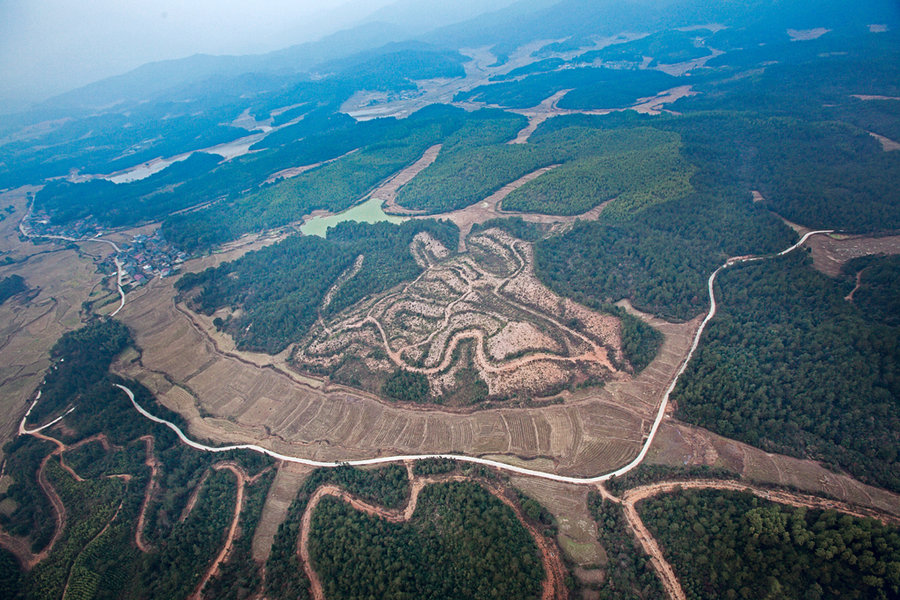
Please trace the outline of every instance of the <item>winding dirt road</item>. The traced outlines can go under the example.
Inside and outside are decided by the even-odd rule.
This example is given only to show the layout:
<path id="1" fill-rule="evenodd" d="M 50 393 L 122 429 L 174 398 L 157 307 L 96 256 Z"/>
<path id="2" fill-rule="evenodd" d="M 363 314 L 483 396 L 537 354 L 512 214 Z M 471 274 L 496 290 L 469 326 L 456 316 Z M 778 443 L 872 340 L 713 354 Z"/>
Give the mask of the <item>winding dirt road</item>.
<path id="1" fill-rule="evenodd" d="M 151 469 L 151 475 L 146 488 L 137 521 L 135 536 L 135 543 L 139 550 L 144 553 L 148 553 L 152 550 L 151 546 L 144 540 L 143 534 L 146 517 L 146 512 L 158 482 L 159 462 L 156 458 L 154 452 L 154 438 L 148 434 L 138 439 L 145 441 L 145 448 L 146 456 L 144 464 Z"/>
<path id="2" fill-rule="evenodd" d="M 444 307 L 443 321 L 427 337 L 416 343 L 407 345 L 396 350 L 391 347 L 388 335 L 383 325 L 374 315 L 384 304 L 409 293 L 409 289 L 429 274 L 429 269 L 425 269 L 417 278 L 404 287 L 402 291 L 388 295 L 372 305 L 362 320 L 346 325 L 345 329 L 357 329 L 371 323 L 378 331 L 386 354 L 395 365 L 408 371 L 429 375 L 440 373 L 448 369 L 454 360 L 454 354 L 460 342 L 467 339 L 475 341 L 475 361 L 479 369 L 488 373 L 499 373 L 513 371 L 533 362 L 548 361 L 568 363 L 593 362 L 602 364 L 611 371 L 615 370 L 609 360 L 607 350 L 590 337 L 569 327 L 548 314 L 542 313 L 501 293 L 504 287 L 523 273 L 528 264 L 517 245 L 522 242 L 514 241 L 507 248 L 518 264 L 509 276 L 500 278 L 490 286 L 490 292 L 496 299 L 532 316 L 541 321 L 548 322 L 571 337 L 581 340 L 589 350 L 573 356 L 566 356 L 545 352 L 537 352 L 496 365 L 490 361 L 485 351 L 485 332 L 477 328 L 469 328 L 454 333 L 443 350 L 443 358 L 438 365 L 430 367 L 418 367 L 403 359 L 404 352 L 431 343 L 433 339 L 449 327 L 456 306 L 470 298 L 475 292 L 477 283 L 483 282 L 483 279 L 474 279 L 460 269 L 454 269 L 466 285 L 466 290 L 457 298 Z M 431 268 L 427 254 L 423 253 L 423 260 Z"/>
<path id="3" fill-rule="evenodd" d="M 250 479 L 244 470 L 234 463 L 224 462 L 212 466 L 216 471 L 227 470 L 233 473 L 237 481 L 237 493 L 233 517 L 222 549 L 205 573 L 194 592 L 189 598 L 193 600 L 200 600 L 203 589 L 211 578 L 217 573 L 220 566 L 227 558 L 232 548 L 243 508 L 245 487 Z"/>
<path id="4" fill-rule="evenodd" d="M 95 441 L 101 443 L 105 449 L 115 448 L 103 433 L 91 436 L 71 445 L 67 445 L 55 438 L 44 435 L 41 431 L 59 421 L 60 417 L 47 424 L 34 430 L 28 430 L 24 428 L 25 418 L 20 426 L 20 432 L 54 444 L 57 447 L 43 458 L 37 471 L 36 476 L 38 485 L 51 504 L 56 524 L 53 535 L 44 549 L 36 554 L 32 553 L 30 542 L 26 539 L 16 537 L 0 531 L 0 544 L 15 555 L 25 570 L 29 571 L 48 556 L 62 535 L 67 522 L 67 511 L 65 505 L 46 475 L 46 466 L 53 457 L 58 456 L 60 465 L 75 481 L 84 482 L 83 478 L 64 462 L 62 454 L 69 450 L 74 450 L 84 445 Z M 110 475 L 109 478 L 121 478 L 130 481 L 131 475 Z"/>

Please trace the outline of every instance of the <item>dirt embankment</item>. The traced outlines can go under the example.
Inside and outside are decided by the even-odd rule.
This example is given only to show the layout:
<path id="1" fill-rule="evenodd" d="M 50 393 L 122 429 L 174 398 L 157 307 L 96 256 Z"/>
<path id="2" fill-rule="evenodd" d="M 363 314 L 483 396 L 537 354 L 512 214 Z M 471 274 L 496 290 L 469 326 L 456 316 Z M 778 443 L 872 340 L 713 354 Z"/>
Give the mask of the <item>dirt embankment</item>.
<path id="1" fill-rule="evenodd" d="M 368 196 L 383 200 L 383 209 L 387 214 L 398 215 L 410 215 L 422 213 L 421 211 L 411 210 L 396 204 L 396 196 L 399 189 L 408 183 L 436 160 L 442 148 L 442 144 L 436 144 L 427 149 L 421 158 L 392 177 Z"/>
<path id="2" fill-rule="evenodd" d="M 237 493 L 233 517 L 222 549 L 205 573 L 194 592 L 190 597 L 190 600 L 200 600 L 203 589 L 211 578 L 217 573 L 220 566 L 227 558 L 232 548 L 237 531 L 241 513 L 243 508 L 245 486 L 256 478 L 250 478 L 242 468 L 233 462 L 223 462 L 213 465 L 212 468 L 218 471 L 225 470 L 231 471 L 235 476 L 237 481 Z"/>
<path id="3" fill-rule="evenodd" d="M 875 237 L 859 235 L 847 235 L 845 236 L 817 236 L 810 239 L 808 243 L 812 253 L 813 265 L 816 269 L 833 278 L 839 276 L 844 264 L 851 259 L 873 254 L 882 254 L 891 255 L 900 254 L 900 235 L 884 236 Z"/>
<path id="4" fill-rule="evenodd" d="M 673 492 L 679 489 L 712 489 L 730 491 L 748 492 L 767 500 L 783 504 L 817 510 L 833 510 L 859 518 L 873 518 L 887 525 L 900 525 L 900 517 L 872 508 L 857 506 L 837 500 L 817 497 L 812 495 L 778 489 L 771 489 L 733 480 L 715 480 L 700 479 L 684 481 L 667 481 L 637 487 L 624 492 L 623 501 L 625 505 L 634 505 L 643 500 L 660 494 Z"/>
<path id="5" fill-rule="evenodd" d="M 309 501 L 302 518 L 298 551 L 306 574 L 310 581 L 312 595 L 315 600 L 324 600 L 325 596 L 321 581 L 312 565 L 308 544 L 312 516 L 320 501 L 327 496 L 336 497 L 352 506 L 355 510 L 379 517 L 394 523 L 408 522 L 414 514 L 420 492 L 427 485 L 452 481 L 476 481 L 515 512 L 516 516 L 529 532 L 535 541 L 541 554 L 545 577 L 542 586 L 542 600 L 551 600 L 568 598 L 568 591 L 565 585 L 566 570 L 557 547 L 526 520 L 520 508 L 504 494 L 501 489 L 485 482 L 458 475 L 440 477 L 412 478 L 410 498 L 406 506 L 401 509 L 390 509 L 370 504 L 335 485 L 325 485 L 317 489 Z"/>

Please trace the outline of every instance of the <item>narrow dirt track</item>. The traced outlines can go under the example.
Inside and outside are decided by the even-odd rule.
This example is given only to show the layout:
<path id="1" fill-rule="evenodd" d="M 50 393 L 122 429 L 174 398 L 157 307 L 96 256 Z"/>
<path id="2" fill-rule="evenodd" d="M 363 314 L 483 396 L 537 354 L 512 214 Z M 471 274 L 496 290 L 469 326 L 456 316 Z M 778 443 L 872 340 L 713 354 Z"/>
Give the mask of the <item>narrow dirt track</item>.
<path id="1" fill-rule="evenodd" d="M 227 534 L 225 543 L 221 551 L 207 570 L 194 592 L 190 597 L 190 600 L 200 600 L 203 589 L 208 582 L 217 572 L 220 566 L 227 558 L 232 548 L 243 507 L 245 486 L 250 480 L 245 471 L 234 463 L 229 462 L 217 463 L 212 468 L 218 471 L 229 470 L 235 475 L 237 482 L 237 493 L 233 518 Z"/>
<path id="2" fill-rule="evenodd" d="M 194 488 L 178 519 L 178 523 L 183 523 L 188 517 L 193 510 L 198 500 L 201 491 L 209 475 L 209 469 L 203 473 L 200 480 Z"/>
<path id="3" fill-rule="evenodd" d="M 646 527 L 638 514 L 634 505 L 626 502 L 623 506 L 625 516 L 634 534 L 644 551 L 650 558 L 651 565 L 657 573 L 661 583 L 667 594 L 672 600 L 686 600 L 686 596 L 673 569 L 664 556 L 662 551 L 655 539 Z"/>
<path id="4" fill-rule="evenodd" d="M 110 527 L 117 517 L 124 503 L 124 494 L 123 498 L 120 502 L 113 515 L 100 532 L 84 545 L 83 549 L 85 549 L 102 536 Z M 63 599 L 65 599 L 69 588 L 77 557 L 71 566 L 68 573 L 62 596 Z M 131 477 L 129 476 L 119 476 L 125 479 L 126 482 L 130 481 Z"/>
<path id="5" fill-rule="evenodd" d="M 44 458 L 39 467 L 37 480 L 40 488 L 48 498 L 52 505 L 54 510 L 56 522 L 56 527 L 53 536 L 48 544 L 43 551 L 33 557 L 33 562 L 27 566 L 29 569 L 44 560 L 49 554 L 55 546 L 61 536 L 67 521 L 67 512 L 63 502 L 47 478 L 45 469 L 47 464 L 54 455 L 52 452 Z"/>
<path id="6" fill-rule="evenodd" d="M 411 215 L 420 214 L 421 211 L 408 209 L 396 203 L 396 196 L 399 189 L 408 183 L 436 160 L 442 148 L 442 144 L 436 144 L 426 150 L 421 158 L 392 177 L 367 196 L 383 200 L 383 209 L 387 214 L 396 215 Z"/>
<path id="7" fill-rule="evenodd" d="M 104 434 L 100 433 L 84 439 L 70 446 L 57 439 L 37 431 L 32 431 L 27 433 L 39 439 L 55 444 L 56 448 L 47 455 L 41 462 L 37 472 L 37 483 L 50 502 L 53 509 L 56 525 L 53 536 L 45 548 L 37 554 L 31 552 L 29 540 L 10 535 L 4 532 L 0 532 L 0 544 L 15 555 L 25 570 L 29 571 L 49 556 L 64 531 L 67 520 L 67 513 L 64 503 L 46 476 L 46 465 L 54 456 L 58 456 L 61 468 L 77 481 L 81 482 L 86 481 L 66 464 L 62 455 L 66 451 L 76 449 L 88 443 L 99 441 L 105 449 L 115 448 Z M 112 477 L 127 477 L 126 482 L 131 476 L 114 475 Z"/>
<path id="8" fill-rule="evenodd" d="M 306 574 L 310 582 L 311 593 L 314 600 L 325 600 L 324 588 L 312 565 L 308 544 L 312 516 L 320 501 L 327 496 L 335 497 L 348 504 L 357 511 L 382 518 L 393 523 L 401 523 L 408 522 L 414 514 L 420 492 L 427 485 L 458 481 L 475 481 L 513 510 L 519 520 L 527 529 L 539 548 L 546 577 L 542 583 L 542 600 L 554 600 L 568 598 L 568 591 L 565 585 L 566 570 L 563 564 L 558 549 L 527 521 L 518 506 L 505 496 L 501 490 L 485 482 L 458 475 L 452 475 L 443 477 L 411 478 L 410 497 L 404 509 L 390 509 L 370 504 L 335 485 L 324 485 L 317 489 L 309 501 L 302 517 L 298 551 Z"/>
<path id="9" fill-rule="evenodd" d="M 150 545 L 146 543 L 143 537 L 143 533 L 146 517 L 146 512 L 153 493 L 156 487 L 158 479 L 159 463 L 154 454 L 154 438 L 148 434 L 140 438 L 145 444 L 146 459 L 144 464 L 151 469 L 151 476 L 146 488 L 137 521 L 135 536 L 135 544 L 141 552 L 146 553 L 151 551 Z"/>
<path id="10" fill-rule="evenodd" d="M 873 518 L 887 525 L 900 526 L 900 518 L 874 509 L 856 506 L 838 500 L 828 499 L 806 494 L 777 489 L 770 489 L 734 480 L 718 480 L 698 479 L 686 481 L 670 481 L 651 484 L 630 489 L 623 495 L 623 505 L 634 505 L 643 500 L 664 493 L 670 493 L 679 489 L 712 489 L 730 491 L 749 492 L 761 498 L 782 504 L 818 510 L 833 510 L 859 518 Z"/>
<path id="11" fill-rule="evenodd" d="M 462 272 L 458 273 L 466 283 L 467 288 L 465 292 L 445 307 L 443 321 L 431 334 L 421 341 L 400 348 L 396 350 L 391 347 L 388 335 L 382 323 L 373 315 L 385 302 L 389 302 L 398 295 L 404 294 L 429 273 L 428 269 L 404 287 L 403 292 L 387 295 L 370 308 L 365 319 L 346 326 L 347 329 L 361 328 L 367 324 L 374 325 L 379 332 L 384 350 L 393 363 L 404 370 L 429 375 L 440 373 L 449 368 L 454 359 L 454 354 L 460 342 L 467 340 L 475 341 L 475 362 L 480 370 L 490 373 L 511 372 L 533 362 L 549 361 L 565 363 L 593 362 L 601 364 L 611 371 L 616 371 L 609 360 L 607 351 L 593 339 L 569 327 L 548 314 L 541 313 L 528 306 L 517 301 L 502 293 L 504 287 L 522 274 L 528 266 L 528 262 L 517 245 L 522 242 L 513 242 L 509 249 L 519 265 L 510 275 L 500 278 L 492 287 L 491 292 L 497 299 L 552 325 L 583 342 L 589 347 L 588 351 L 572 356 L 565 356 L 544 352 L 537 352 L 497 365 L 492 364 L 485 351 L 486 342 L 484 331 L 474 328 L 456 332 L 448 341 L 441 362 L 433 367 L 419 367 L 408 363 L 402 356 L 404 352 L 416 347 L 431 343 L 433 339 L 449 326 L 455 307 L 474 293 L 476 282 Z"/>

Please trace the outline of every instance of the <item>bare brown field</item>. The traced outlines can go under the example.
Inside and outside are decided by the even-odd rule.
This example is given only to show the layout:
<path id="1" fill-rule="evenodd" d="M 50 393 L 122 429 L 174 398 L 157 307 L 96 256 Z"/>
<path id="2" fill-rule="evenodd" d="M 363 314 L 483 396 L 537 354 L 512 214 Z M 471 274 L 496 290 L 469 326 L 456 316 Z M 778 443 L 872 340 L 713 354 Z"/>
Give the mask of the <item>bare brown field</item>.
<path id="1" fill-rule="evenodd" d="M 110 283 L 97 273 L 92 258 L 107 252 L 98 244 L 81 244 L 74 250 L 68 244 L 52 243 L 36 245 L 29 241 L 20 242 L 17 227 L 25 209 L 25 188 L 0 195 L 0 205 L 13 205 L 17 210 L 0 223 L 0 258 L 9 257 L 15 262 L 0 267 L 0 278 L 15 274 L 21 275 L 32 292 L 9 299 L 0 306 L 0 446 L 11 438 L 22 415 L 49 365 L 49 349 L 62 334 L 82 324 L 82 303 L 89 300 L 102 304 L 107 297 L 113 298 Z"/>
<path id="2" fill-rule="evenodd" d="M 274 539 L 279 527 L 286 517 L 289 508 L 306 478 L 313 469 L 297 463 L 282 463 L 278 465 L 276 475 L 271 485 L 265 501 L 260 519 L 255 531 L 252 546 L 253 558 L 262 564 L 268 559 Z"/>
<path id="3" fill-rule="evenodd" d="M 566 89 L 558 92 L 544 100 L 536 108 L 517 111 L 512 111 L 522 115 L 528 118 L 528 125 L 518 133 L 516 138 L 510 141 L 509 144 L 522 144 L 527 143 L 530 137 L 536 130 L 538 126 L 551 117 L 556 115 L 559 110 L 558 103 L 572 89 Z"/>
<path id="4" fill-rule="evenodd" d="M 672 466 L 693 465 L 706 465 L 730 468 L 750 481 L 788 486 L 814 493 L 823 493 L 852 504 L 869 507 L 900 516 L 900 496 L 887 491 L 864 484 L 853 478 L 827 469 L 817 462 L 768 453 L 743 443 L 719 436 L 704 429 L 671 420 L 663 422 L 647 456 L 647 463 Z"/>
<path id="5" fill-rule="evenodd" d="M 868 133 L 874 138 L 881 144 L 883 151 L 887 152 L 900 150 L 900 142 L 895 141 L 884 136 L 877 134 L 873 132 Z"/>
<path id="6" fill-rule="evenodd" d="M 266 365 L 264 354 L 251 361 L 218 350 L 204 327 L 198 326 L 174 305 L 171 280 L 156 280 L 139 293 L 131 296 L 120 316 L 133 330 L 142 353 L 140 361 L 117 363 L 115 370 L 145 383 L 163 403 L 188 418 L 191 435 L 219 443 L 252 441 L 284 453 L 324 460 L 343 460 L 397 454 L 460 452 L 476 455 L 504 455 L 514 459 L 550 458 L 558 473 L 585 476 L 612 470 L 636 455 L 652 421 L 659 398 L 689 346 L 696 322 L 678 325 L 657 322 L 667 337 L 658 358 L 636 378 L 627 377 L 598 388 L 563 393 L 564 403 L 532 408 L 526 407 L 472 412 L 390 404 L 363 392 L 328 383 L 316 388 L 290 374 Z"/>
<path id="7" fill-rule="evenodd" d="M 596 522 L 591 515 L 587 505 L 587 498 L 592 488 L 567 484 L 541 479 L 521 477 L 510 477 L 510 483 L 537 501 L 553 514 L 557 521 L 559 528 L 557 543 L 566 556 L 580 568 L 573 569 L 573 574 L 585 584 L 602 583 L 608 558 L 605 550 L 598 540 L 598 530 Z"/>
<path id="8" fill-rule="evenodd" d="M 883 100 L 900 100 L 900 97 L 893 96 L 875 95 L 865 95 L 855 94 L 851 96 L 864 101 Z"/>
<path id="9" fill-rule="evenodd" d="M 823 273 L 831 277 L 837 277 L 840 273 L 844 263 L 854 258 L 872 254 L 884 254 L 889 255 L 900 254 L 900 235 L 880 237 L 835 235 L 825 236 L 812 236 L 807 243 L 812 252 L 813 266 Z"/>
<path id="10" fill-rule="evenodd" d="M 433 396 L 443 397 L 448 405 L 464 405 L 474 401 L 466 396 L 472 383 L 458 380 L 464 370 L 475 370 L 492 398 L 542 397 L 585 381 L 604 381 L 620 377 L 612 362 L 623 362 L 618 318 L 600 314 L 555 295 L 539 283 L 532 270 L 531 246 L 495 228 L 469 238 L 470 253 L 447 258 L 450 251 L 423 233 L 413 242 L 412 251 L 425 272 L 403 288 L 360 303 L 327 322 L 320 320 L 297 349 L 292 360 L 301 370 L 319 373 L 376 393 L 396 368 L 427 375 Z M 525 439 L 523 445 L 537 445 L 537 439 Z"/>
<path id="11" fill-rule="evenodd" d="M 563 90 L 546 99 L 534 107 L 522 109 L 516 108 L 508 108 L 498 105 L 479 102 L 472 102 L 458 105 L 470 108 L 490 108 L 501 109 L 525 116 L 529 119 L 529 125 L 523 129 L 512 143 L 525 143 L 536 128 L 543 122 L 553 117 L 579 114 L 600 116 L 623 111 L 632 110 L 642 114 L 657 115 L 664 111 L 666 105 L 696 94 L 690 85 L 686 85 L 665 90 L 651 97 L 637 99 L 633 104 L 626 107 L 600 107 L 592 109 L 568 109 L 559 107 L 558 103 L 570 90 Z M 714 54 L 698 60 L 674 65 L 664 65 L 658 69 L 663 71 L 667 69 L 683 73 L 703 64 L 718 54 Z"/>
<path id="12" fill-rule="evenodd" d="M 396 195 L 400 188 L 404 186 L 436 160 L 442 148 L 442 144 L 436 144 L 427 149 L 421 158 L 392 177 L 367 196 L 383 200 L 383 209 L 387 214 L 402 215 L 408 215 L 415 214 L 422 211 L 411 210 L 396 204 Z"/>

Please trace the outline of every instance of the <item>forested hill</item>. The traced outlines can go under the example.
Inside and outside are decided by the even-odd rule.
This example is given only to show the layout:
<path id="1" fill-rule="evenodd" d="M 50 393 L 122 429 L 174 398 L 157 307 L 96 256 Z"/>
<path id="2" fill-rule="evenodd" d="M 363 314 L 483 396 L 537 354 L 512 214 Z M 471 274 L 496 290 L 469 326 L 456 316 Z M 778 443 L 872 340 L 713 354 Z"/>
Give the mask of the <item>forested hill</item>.
<path id="1" fill-rule="evenodd" d="M 897 598 L 900 573 L 895 565 L 900 557 L 900 538 L 896 527 L 890 527 L 871 519 L 859 519 L 829 511 L 808 510 L 765 501 L 748 494 L 703 490 L 678 492 L 652 498 L 638 505 L 641 515 L 649 529 L 657 538 L 667 558 L 677 573 L 684 592 L 690 600 L 731 598 L 888 599 Z"/>
<path id="2" fill-rule="evenodd" d="M 409 247 L 415 234 L 426 232 L 449 248 L 457 248 L 459 231 L 454 224 L 429 220 L 414 220 L 396 226 L 388 223 L 366 224 L 345 221 L 329 231 L 325 239 L 314 236 L 292 236 L 279 243 L 245 255 L 238 260 L 195 274 L 185 274 L 175 285 L 183 293 L 197 289 L 198 293 L 191 295 L 191 306 L 209 315 L 222 308 L 238 311 L 240 315 L 216 321 L 217 325 L 232 334 L 240 348 L 276 353 L 302 338 L 319 316 L 333 314 L 371 295 L 381 292 L 418 275 L 422 270 L 410 253 Z M 337 289 L 327 307 L 322 306 L 326 294 L 361 255 L 362 268 Z"/>
<path id="3" fill-rule="evenodd" d="M 854 285 L 849 281 L 834 281 L 811 268 L 809 258 L 802 253 L 724 271 L 719 280 L 719 312 L 706 331 L 700 347 L 674 392 L 678 417 L 770 451 L 812 458 L 845 469 L 863 480 L 900 492 L 900 401 L 897 373 L 900 368 L 900 327 L 883 322 L 885 310 L 897 296 L 899 284 L 895 259 L 877 259 L 871 263 L 872 279 L 864 278 L 860 305 L 844 300 Z"/>

